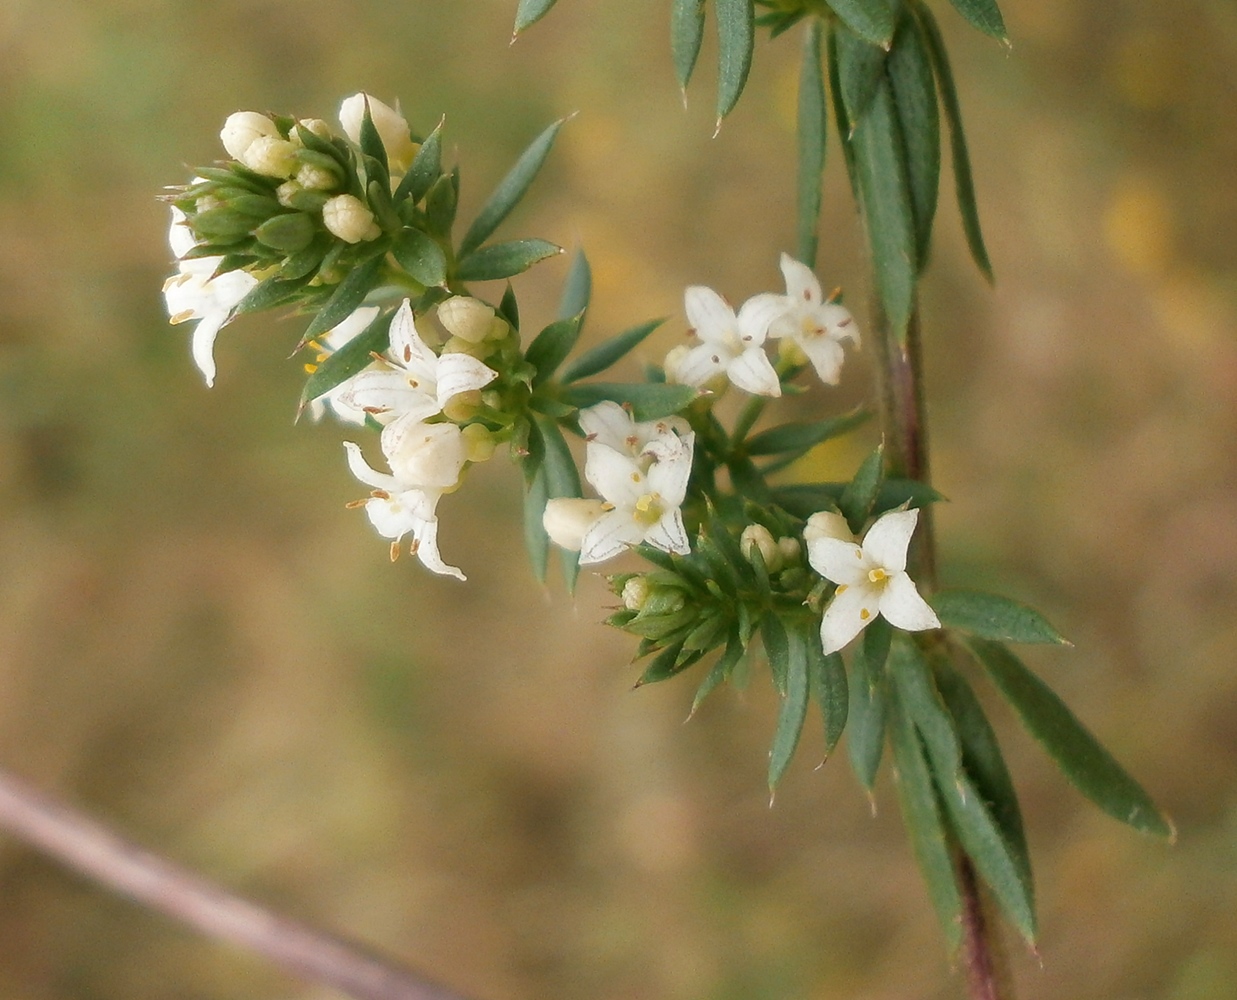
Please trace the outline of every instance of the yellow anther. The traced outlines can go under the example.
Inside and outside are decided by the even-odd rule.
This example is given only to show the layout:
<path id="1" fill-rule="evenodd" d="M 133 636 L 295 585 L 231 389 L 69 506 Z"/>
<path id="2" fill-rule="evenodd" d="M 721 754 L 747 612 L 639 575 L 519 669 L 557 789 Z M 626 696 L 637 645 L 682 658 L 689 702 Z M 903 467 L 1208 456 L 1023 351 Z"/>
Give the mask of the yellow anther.
<path id="1" fill-rule="evenodd" d="M 661 518 L 664 512 L 659 493 L 649 493 L 638 498 L 634 506 L 633 520 L 647 527 L 657 523 Z"/>
<path id="2" fill-rule="evenodd" d="M 868 576 L 869 581 L 873 583 L 879 583 L 888 578 L 887 572 L 882 568 L 877 567 L 869 571 Z"/>
<path id="3" fill-rule="evenodd" d="M 317 365 L 315 364 L 307 363 L 303 365 L 303 370 L 308 374 L 314 374 L 317 370 Z"/>
<path id="4" fill-rule="evenodd" d="M 869 609 L 864 608 L 860 610 L 860 616 L 861 620 L 867 621 L 871 617 L 871 613 Z"/>

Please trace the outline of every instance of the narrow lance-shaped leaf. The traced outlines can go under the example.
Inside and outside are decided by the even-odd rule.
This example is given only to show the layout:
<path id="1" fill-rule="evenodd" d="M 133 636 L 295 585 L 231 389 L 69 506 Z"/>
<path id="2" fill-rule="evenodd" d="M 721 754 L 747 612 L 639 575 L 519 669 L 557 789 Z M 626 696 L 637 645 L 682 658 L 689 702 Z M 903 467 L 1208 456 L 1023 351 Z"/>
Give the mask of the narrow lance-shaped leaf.
<path id="1" fill-rule="evenodd" d="M 798 259 L 810 268 L 815 266 L 818 240 L 817 233 L 821 202 L 822 175 L 825 167 L 827 117 L 821 55 L 821 21 L 817 18 L 810 18 L 804 36 L 799 85 L 797 122 L 798 138 L 798 181 L 797 204 L 798 219 L 797 232 Z"/>
<path id="2" fill-rule="evenodd" d="M 1140 831 L 1168 838 L 1176 836 L 1171 823 L 1161 814 L 1145 791 L 1100 744 L 1053 691 L 1003 645 L 973 638 L 969 643 L 990 676 L 1018 714 L 1028 730 L 1043 746 L 1075 787 L 1106 813 Z"/>
<path id="3" fill-rule="evenodd" d="M 563 400 L 579 408 L 584 408 L 605 400 L 611 400 L 622 405 L 630 405 L 633 418 L 638 421 L 650 421 L 678 413 L 700 395 L 699 389 L 691 386 L 651 383 L 626 384 L 622 383 L 576 383 L 563 390 Z"/>
<path id="4" fill-rule="evenodd" d="M 745 450 L 749 456 L 775 455 L 790 452 L 800 455 L 818 444 L 848 432 L 869 418 L 871 413 L 861 407 L 839 416 L 811 422 L 791 422 L 767 429 L 756 435 L 747 442 Z"/>
<path id="5" fill-rule="evenodd" d="M 329 356 L 312 372 L 303 389 L 301 397 L 302 405 L 323 395 L 364 369 L 373 361 L 372 355 L 384 351 L 389 345 L 389 328 L 394 313 L 389 312 L 377 316 L 364 331 Z"/>
<path id="6" fill-rule="evenodd" d="M 867 41 L 840 26 L 835 32 L 835 47 L 839 78 L 839 88 L 849 124 L 848 136 L 852 134 L 868 109 L 880 85 L 888 48 Z"/>
<path id="7" fill-rule="evenodd" d="M 772 492 L 774 502 L 792 515 L 805 519 L 817 511 L 833 509 L 838 504 L 849 483 L 821 483 L 795 484 L 774 487 Z M 914 480 L 891 478 L 882 483 L 874 505 L 876 509 L 889 510 L 906 503 L 915 509 L 945 498 L 929 486 Z"/>
<path id="8" fill-rule="evenodd" d="M 790 666 L 790 641 L 786 630 L 780 618 L 774 612 L 768 612 L 761 621 L 761 635 L 775 688 L 784 697 L 787 692 L 787 682 Z M 759 561 L 759 553 L 757 549 L 754 560 Z"/>
<path id="9" fill-rule="evenodd" d="M 397 205 L 406 198 L 410 198 L 414 203 L 421 200 L 441 174 L 441 135 L 445 119 L 441 119 L 419 148 L 407 172 L 402 179 L 393 197 Z"/>
<path id="10" fill-rule="evenodd" d="M 646 338 L 666 320 L 656 319 L 624 331 L 594 347 L 567 364 L 560 373 L 560 380 L 564 383 L 568 383 L 597 374 L 612 366 Z"/>
<path id="11" fill-rule="evenodd" d="M 546 579 L 548 563 L 549 539 L 543 525 L 543 516 L 549 496 L 547 481 L 544 468 L 538 468 L 526 489 L 524 501 L 524 529 L 525 541 L 531 565 L 536 579 L 544 583 Z"/>
<path id="12" fill-rule="evenodd" d="M 557 318 L 561 320 L 572 318 L 584 313 L 590 303 L 592 286 L 591 268 L 582 248 L 578 248 L 574 256 L 560 299 Z"/>
<path id="13" fill-rule="evenodd" d="M 700 685 L 694 697 L 689 717 L 694 715 L 705 698 L 722 683 L 728 679 L 746 650 L 737 632 L 731 635 L 723 652 Z"/>
<path id="14" fill-rule="evenodd" d="M 314 318 L 302 337 L 302 344 L 339 324 L 361 304 L 365 297 L 378 283 L 383 262 L 382 256 L 378 256 L 351 270 L 337 286 L 325 305 Z"/>
<path id="15" fill-rule="evenodd" d="M 926 5 L 916 2 L 912 6 L 924 30 L 924 38 L 934 68 L 942 105 L 950 133 L 951 153 L 957 199 L 967 242 L 973 259 L 990 284 L 993 280 L 993 273 L 981 230 L 972 172 L 962 119 L 960 105 L 943 39 L 934 16 Z"/>
<path id="16" fill-rule="evenodd" d="M 446 280 L 446 257 L 441 247 L 433 238 L 417 229 L 405 228 L 396 239 L 392 247 L 392 255 L 410 276 L 426 287 L 442 286 Z"/>
<path id="17" fill-rule="evenodd" d="M 852 654 L 847 746 L 852 767 L 861 784 L 870 794 L 874 787 L 884 744 L 887 702 L 884 663 L 889 649 L 890 629 L 883 618 L 878 618 L 866 628 Z"/>
<path id="18" fill-rule="evenodd" d="M 809 673 L 812 693 L 820 705 L 824 723 L 825 749 L 826 758 L 831 754 L 842 736 L 847 720 L 849 705 L 849 691 L 843 659 L 839 653 L 825 655 L 817 634 L 812 633 L 807 644 Z"/>
<path id="19" fill-rule="evenodd" d="M 938 195 L 940 171 L 940 128 L 934 77 L 919 21 L 913 17 L 904 17 L 885 65 L 892 90 L 903 143 L 915 227 L 918 270 L 922 272 L 927 262 Z"/>
<path id="20" fill-rule="evenodd" d="M 882 305 L 899 340 L 903 339 L 914 301 L 917 273 L 917 255 L 913 212 L 902 151 L 903 143 L 888 81 L 883 76 L 865 114 L 855 126 L 853 145 L 862 209 L 871 250 L 877 288 Z"/>
<path id="21" fill-rule="evenodd" d="M 565 497 L 576 498 L 581 496 L 582 490 L 578 471 L 574 459 L 558 426 L 554 421 L 537 413 L 534 418 L 540 431 L 545 447 L 543 467 L 548 492 L 547 498 Z M 560 549 L 560 558 L 568 591 L 573 593 L 579 565 L 579 553 Z"/>
<path id="22" fill-rule="evenodd" d="M 735 106 L 745 86 L 750 69 L 754 45 L 754 0 L 714 0 L 719 42 L 719 69 L 717 111 L 718 126 Z"/>
<path id="23" fill-rule="evenodd" d="M 671 49 L 676 76 L 681 89 L 685 90 L 689 82 L 697 60 L 703 37 L 705 13 L 705 0 L 673 0 L 671 11 Z"/>
<path id="24" fill-rule="evenodd" d="M 579 335 L 579 317 L 575 316 L 570 318 L 556 321 L 543 329 L 529 346 L 525 354 L 525 360 L 537 370 L 532 383 L 536 387 L 547 381 L 575 345 Z"/>
<path id="25" fill-rule="evenodd" d="M 465 257 L 478 248 L 497 228 L 524 195 L 543 164 L 565 119 L 560 119 L 549 126 L 528 146 L 508 173 L 494 190 L 469 228 L 459 246 L 459 256 Z"/>
<path id="26" fill-rule="evenodd" d="M 520 0 L 516 13 L 513 37 L 518 35 L 546 15 L 558 0 Z"/>
<path id="27" fill-rule="evenodd" d="M 513 287 L 508 282 L 497 312 L 516 332 L 520 329 L 520 321 L 518 304 Z"/>
<path id="28" fill-rule="evenodd" d="M 471 281 L 494 280 L 511 277 L 525 271 L 538 262 L 563 252 L 560 247 L 548 241 L 534 238 L 510 241 L 483 247 L 462 258 L 457 265 L 456 276 L 460 281 Z"/>
<path id="29" fill-rule="evenodd" d="M 360 133 L 360 145 L 364 156 L 368 180 L 380 182 L 389 197 L 390 191 L 390 178 L 387 154 L 382 139 L 373 122 L 367 95 L 364 99 L 364 107 Z"/>
<path id="30" fill-rule="evenodd" d="M 962 752 L 952 718 L 935 686 L 934 680 L 926 661 L 912 640 L 901 633 L 892 645 L 889 657 L 889 671 L 892 676 L 899 703 L 914 721 L 924 740 L 938 781 L 942 785 L 956 786 L 962 778 Z"/>
<path id="31" fill-rule="evenodd" d="M 906 712 L 895 706 L 890 729 L 890 738 L 895 760 L 899 801 L 915 855 L 928 888 L 930 898 L 952 952 L 961 944 L 962 905 L 948 843 L 948 835 L 918 735 Z"/>
<path id="32" fill-rule="evenodd" d="M 895 20 L 893 7 L 885 0 L 827 0 L 828 4 L 847 28 L 871 44 L 888 48 L 895 30 Z"/>
<path id="33" fill-rule="evenodd" d="M 838 501 L 839 508 L 847 520 L 852 531 L 858 533 L 871 512 L 880 489 L 882 474 L 884 449 L 882 443 L 863 462 L 852 481 L 844 489 Z"/>
<path id="34" fill-rule="evenodd" d="M 1007 41 L 1008 37 L 1002 15 L 995 0 L 949 0 L 952 4 L 973 27 L 1001 41 Z"/>
<path id="35" fill-rule="evenodd" d="M 809 699 L 809 682 L 807 644 L 815 638 L 798 627 L 793 627 L 787 631 L 788 655 L 785 695 L 781 707 L 770 755 L 768 782 L 771 791 L 776 788 L 791 760 L 797 747 L 806 716 Z"/>
<path id="36" fill-rule="evenodd" d="M 1069 644 L 1052 625 L 1034 609 L 1009 599 L 989 593 L 952 589 L 938 592 L 929 599 L 943 626 L 985 639 L 1010 642 L 1027 643 Z"/>
<path id="37" fill-rule="evenodd" d="M 857 201 L 860 197 L 852 138 L 852 128 L 842 95 L 840 60 L 838 48 L 838 37 L 841 32 L 841 28 L 830 28 L 826 44 L 828 67 L 830 100 L 836 129 L 840 139 L 848 179 L 853 195 Z"/>

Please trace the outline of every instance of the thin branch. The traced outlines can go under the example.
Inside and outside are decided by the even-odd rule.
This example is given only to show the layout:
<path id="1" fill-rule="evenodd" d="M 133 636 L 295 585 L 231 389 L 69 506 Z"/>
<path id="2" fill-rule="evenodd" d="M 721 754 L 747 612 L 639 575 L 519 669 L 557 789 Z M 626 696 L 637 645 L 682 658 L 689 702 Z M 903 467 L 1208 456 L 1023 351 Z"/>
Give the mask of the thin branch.
<path id="1" fill-rule="evenodd" d="M 356 944 L 271 912 L 121 837 L 76 810 L 40 792 L 0 768 L 0 828 L 71 869 L 136 902 L 182 922 L 204 934 L 236 944 L 261 955 L 296 977 L 328 985 L 358 1000 L 463 1000 L 459 995 L 433 983 L 404 966 Z"/>

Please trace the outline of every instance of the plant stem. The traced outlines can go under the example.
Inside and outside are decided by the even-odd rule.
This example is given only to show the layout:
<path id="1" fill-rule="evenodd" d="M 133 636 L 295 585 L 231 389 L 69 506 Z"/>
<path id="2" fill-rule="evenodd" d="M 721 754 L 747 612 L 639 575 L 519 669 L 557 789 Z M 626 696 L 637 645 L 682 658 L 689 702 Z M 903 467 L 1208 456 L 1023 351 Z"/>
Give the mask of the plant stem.
<path id="1" fill-rule="evenodd" d="M 145 906 L 180 921 L 209 936 L 229 941 L 258 953 L 295 976 L 329 986 L 359 1000 L 462 1000 L 459 996 L 396 962 L 373 953 L 365 947 L 310 927 L 259 906 L 123 838 L 83 814 L 30 787 L 19 779 L 0 769 L 0 828 L 77 872 Z"/>
<path id="2" fill-rule="evenodd" d="M 904 341 L 899 341 L 878 301 L 874 301 L 872 310 L 878 404 L 884 443 L 885 475 L 912 478 L 930 486 L 930 473 L 919 314 L 917 306 L 911 313 Z M 956 843 L 952 846 L 958 889 L 963 903 L 963 933 L 962 956 L 970 1000 L 1013 1000 L 1012 990 L 1001 972 L 1003 968 L 999 925 L 989 919 L 983 893 L 970 860 Z M 931 592 L 936 587 L 936 561 L 934 523 L 930 504 L 922 508 L 907 566 L 919 585 Z"/>

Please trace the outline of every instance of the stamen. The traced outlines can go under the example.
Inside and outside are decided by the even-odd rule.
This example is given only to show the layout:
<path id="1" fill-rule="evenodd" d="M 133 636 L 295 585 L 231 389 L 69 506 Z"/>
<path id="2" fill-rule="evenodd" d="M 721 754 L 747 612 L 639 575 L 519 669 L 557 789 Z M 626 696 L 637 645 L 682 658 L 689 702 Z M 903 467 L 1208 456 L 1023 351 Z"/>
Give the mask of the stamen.
<path id="1" fill-rule="evenodd" d="M 177 325 L 194 318 L 194 309 L 189 309 L 176 313 L 169 318 L 170 325 Z"/>
<path id="2" fill-rule="evenodd" d="M 391 542 L 390 547 L 390 561 L 393 563 L 397 561 L 401 551 L 399 541 L 398 539 Z"/>
<path id="3" fill-rule="evenodd" d="M 360 508 L 366 506 L 369 502 L 370 498 L 365 498 L 347 502 L 344 508 L 351 510 Z"/>
<path id="4" fill-rule="evenodd" d="M 406 364 L 411 361 L 412 355 L 411 345 L 405 345 L 403 352 L 403 358 Z"/>
<path id="5" fill-rule="evenodd" d="M 882 568 L 877 567 L 869 571 L 868 576 L 869 581 L 873 583 L 879 583 L 887 579 L 888 573 Z"/>
<path id="6" fill-rule="evenodd" d="M 860 616 L 861 620 L 866 621 L 871 617 L 871 613 L 869 609 L 865 608 L 860 609 Z"/>
<path id="7" fill-rule="evenodd" d="M 842 296 L 843 292 L 842 288 L 839 286 L 833 289 L 827 299 L 826 302 L 831 304 L 837 302 Z"/>
<path id="8" fill-rule="evenodd" d="M 387 501 L 391 500 L 391 495 L 388 491 L 381 489 L 375 489 L 371 491 L 371 498 Z"/>
<path id="9" fill-rule="evenodd" d="M 839 584 L 836 589 L 836 593 L 840 595 L 849 589 L 849 585 L 843 584 Z"/>
<path id="10" fill-rule="evenodd" d="M 303 366 L 303 370 L 308 374 L 313 374 L 317 371 L 318 367 L 316 364 L 306 363 Z"/>

